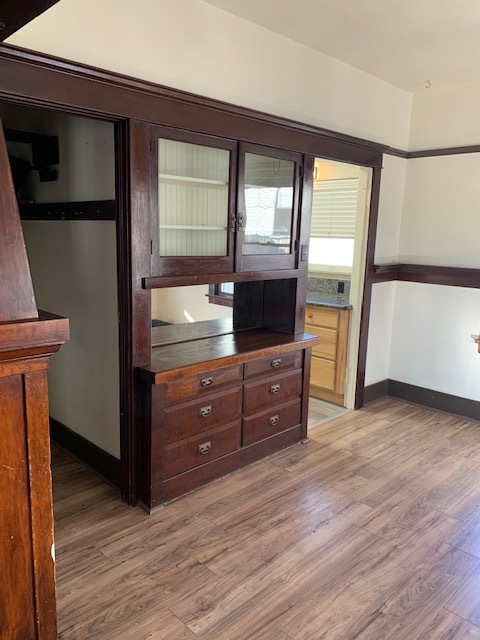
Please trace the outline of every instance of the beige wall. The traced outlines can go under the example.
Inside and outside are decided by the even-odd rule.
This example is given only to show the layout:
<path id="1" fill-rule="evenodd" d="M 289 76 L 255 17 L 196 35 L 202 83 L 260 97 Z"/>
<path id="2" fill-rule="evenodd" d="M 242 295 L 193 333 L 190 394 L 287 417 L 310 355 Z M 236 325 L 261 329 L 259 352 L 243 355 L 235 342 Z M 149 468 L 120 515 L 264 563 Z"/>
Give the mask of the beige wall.
<path id="1" fill-rule="evenodd" d="M 399 147 L 406 148 L 408 141 L 411 101 L 411 94 L 336 60 L 198 0 L 138 0 L 134 3 L 124 0 L 63 0 L 8 39 L 10 43 L 215 98 Z"/>

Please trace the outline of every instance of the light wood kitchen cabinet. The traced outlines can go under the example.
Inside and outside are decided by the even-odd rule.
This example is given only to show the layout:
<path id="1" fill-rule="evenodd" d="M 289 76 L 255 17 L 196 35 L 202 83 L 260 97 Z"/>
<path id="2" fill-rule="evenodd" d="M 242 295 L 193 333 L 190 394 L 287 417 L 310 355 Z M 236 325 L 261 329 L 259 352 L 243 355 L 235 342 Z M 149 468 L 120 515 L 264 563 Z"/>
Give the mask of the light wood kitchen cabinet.
<path id="1" fill-rule="evenodd" d="M 313 347 L 312 353 L 310 387 L 310 395 L 317 398 L 344 406 L 344 395 L 349 319 L 349 310 L 328 308 L 307 305 L 306 316 L 305 332 L 319 337 L 319 344 Z"/>

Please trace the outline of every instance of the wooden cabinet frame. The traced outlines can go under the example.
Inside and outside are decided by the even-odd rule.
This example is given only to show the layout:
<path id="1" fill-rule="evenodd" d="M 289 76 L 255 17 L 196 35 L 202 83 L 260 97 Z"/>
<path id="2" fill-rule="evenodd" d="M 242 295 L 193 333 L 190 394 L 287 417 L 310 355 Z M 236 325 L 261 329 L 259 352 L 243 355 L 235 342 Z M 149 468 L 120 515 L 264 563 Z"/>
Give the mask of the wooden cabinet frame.
<path id="1" fill-rule="evenodd" d="M 138 452 L 139 422 L 137 408 L 135 368 L 147 364 L 150 357 L 150 293 L 145 287 L 145 279 L 151 268 L 151 254 L 148 248 L 151 237 L 150 218 L 144 216 L 149 206 L 149 138 L 145 131 L 145 121 L 182 130 L 291 150 L 310 158 L 314 156 L 366 166 L 374 167 L 361 332 L 361 340 L 357 381 L 357 407 L 362 405 L 375 238 L 382 155 L 387 146 L 196 95 L 7 45 L 0 45 L 0 100 L 116 122 L 118 226 L 120 337 L 120 364 L 122 497 L 133 505 L 139 498 Z M 305 310 L 306 276 L 306 262 L 299 262 L 297 272 L 270 272 L 269 278 L 297 277 L 295 326 L 302 326 Z M 306 172 L 301 198 L 300 243 L 308 242 L 309 216 L 309 178 Z M 237 274 L 236 279 L 264 278 L 254 273 Z M 220 282 L 225 279 L 211 274 L 210 282 Z M 185 279 L 182 284 L 198 282 L 199 277 Z"/>

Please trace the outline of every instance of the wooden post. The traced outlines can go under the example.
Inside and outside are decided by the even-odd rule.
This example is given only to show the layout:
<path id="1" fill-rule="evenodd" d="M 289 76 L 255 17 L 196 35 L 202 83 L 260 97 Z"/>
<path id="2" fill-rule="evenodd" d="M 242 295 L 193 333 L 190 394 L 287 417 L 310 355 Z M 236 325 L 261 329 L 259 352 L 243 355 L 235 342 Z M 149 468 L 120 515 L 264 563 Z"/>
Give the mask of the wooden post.
<path id="1" fill-rule="evenodd" d="M 2 127 L 0 122 L 0 497 L 0 565 L 2 577 L 0 592 L 0 638 L 11 640 L 53 640 L 57 639 L 52 498 L 51 486 L 47 373 L 49 357 L 68 339 L 68 319 L 37 312 L 33 289 Z"/>

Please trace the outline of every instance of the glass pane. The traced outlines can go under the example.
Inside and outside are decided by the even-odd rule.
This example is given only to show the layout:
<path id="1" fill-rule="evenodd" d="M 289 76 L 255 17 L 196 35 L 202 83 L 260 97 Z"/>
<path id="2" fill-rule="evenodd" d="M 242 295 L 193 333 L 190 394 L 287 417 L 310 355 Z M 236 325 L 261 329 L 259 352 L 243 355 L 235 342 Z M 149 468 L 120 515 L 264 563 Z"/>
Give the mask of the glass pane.
<path id="1" fill-rule="evenodd" d="M 229 168 L 230 154 L 228 150 L 165 139 L 159 139 L 158 149 L 159 238 L 160 256 L 227 256 L 227 243 Z"/>
<path id="2" fill-rule="evenodd" d="M 245 237 L 242 251 L 244 255 L 268 254 L 272 255 L 281 254 L 287 254 L 291 253 L 293 206 L 294 178 L 294 162 L 270 157 L 247 153 L 245 157 Z"/>

